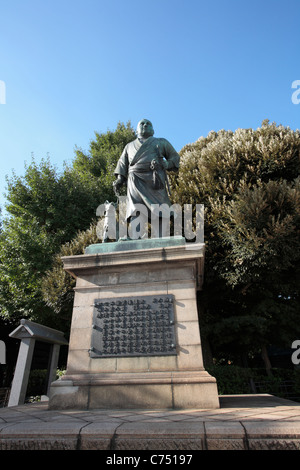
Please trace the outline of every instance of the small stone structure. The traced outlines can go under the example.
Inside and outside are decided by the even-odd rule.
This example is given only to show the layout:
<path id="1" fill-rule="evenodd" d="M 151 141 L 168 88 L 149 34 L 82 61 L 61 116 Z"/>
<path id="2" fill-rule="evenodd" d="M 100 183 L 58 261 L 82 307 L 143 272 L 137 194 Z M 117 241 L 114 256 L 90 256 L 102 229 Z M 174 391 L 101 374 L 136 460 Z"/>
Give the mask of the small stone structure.
<path id="1" fill-rule="evenodd" d="M 62 332 L 36 323 L 28 320 L 22 319 L 19 326 L 9 335 L 12 338 L 20 339 L 21 341 L 18 357 L 8 404 L 8 407 L 23 404 L 25 399 L 35 344 L 36 340 L 43 342 L 51 343 L 52 346 L 51 351 L 50 365 L 48 371 L 48 387 L 47 396 L 51 383 L 55 378 L 59 355 L 60 346 L 69 344 L 64 337 Z"/>

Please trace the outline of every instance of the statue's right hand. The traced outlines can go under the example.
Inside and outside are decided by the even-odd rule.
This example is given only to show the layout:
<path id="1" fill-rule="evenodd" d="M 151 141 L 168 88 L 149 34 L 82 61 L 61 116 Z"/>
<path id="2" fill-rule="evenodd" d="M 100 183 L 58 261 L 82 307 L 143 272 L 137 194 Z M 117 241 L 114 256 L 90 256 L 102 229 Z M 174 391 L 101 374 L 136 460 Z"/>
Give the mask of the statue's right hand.
<path id="1" fill-rule="evenodd" d="M 120 187 L 122 186 L 124 182 L 124 179 L 120 174 L 117 179 L 113 182 L 113 189 L 116 195 L 118 195 Z"/>
<path id="2" fill-rule="evenodd" d="M 122 176 L 120 174 L 117 179 L 113 182 L 113 186 L 122 186 L 122 185 L 124 182 L 124 180 Z"/>

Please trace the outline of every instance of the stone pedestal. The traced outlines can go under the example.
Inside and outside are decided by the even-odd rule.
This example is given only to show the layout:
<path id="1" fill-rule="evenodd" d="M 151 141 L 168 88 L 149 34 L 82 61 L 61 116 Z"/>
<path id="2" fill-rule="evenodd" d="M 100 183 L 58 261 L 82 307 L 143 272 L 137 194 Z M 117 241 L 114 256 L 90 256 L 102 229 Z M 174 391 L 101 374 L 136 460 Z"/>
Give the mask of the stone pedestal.
<path id="1" fill-rule="evenodd" d="M 63 258 L 64 269 L 76 277 L 75 295 L 66 375 L 58 381 L 52 383 L 50 396 L 49 407 L 53 409 L 76 408 L 86 409 L 105 408 L 149 408 L 153 409 L 180 408 L 218 408 L 219 404 L 216 380 L 205 371 L 203 365 L 196 297 L 197 290 L 202 286 L 204 251 L 204 244 L 194 245 L 192 249 L 180 241 L 167 241 L 163 247 L 163 240 L 158 245 L 149 240 L 134 242 L 125 242 L 121 245 L 111 244 L 93 245 L 87 250 L 87 254 Z M 95 324 L 95 301 L 114 299 L 126 299 L 130 300 L 143 297 L 147 300 L 151 296 L 171 296 L 173 301 L 175 345 L 172 353 L 163 355 L 148 354 L 123 356 L 122 353 L 100 358 L 92 347 L 92 337 L 94 333 Z"/>

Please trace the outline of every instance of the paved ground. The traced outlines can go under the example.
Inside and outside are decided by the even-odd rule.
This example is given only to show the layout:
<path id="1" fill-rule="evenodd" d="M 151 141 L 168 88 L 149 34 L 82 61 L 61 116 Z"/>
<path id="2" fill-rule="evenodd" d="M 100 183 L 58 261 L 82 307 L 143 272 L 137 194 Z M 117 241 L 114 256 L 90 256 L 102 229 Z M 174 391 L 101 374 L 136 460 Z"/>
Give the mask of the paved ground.
<path id="1" fill-rule="evenodd" d="M 284 450 L 300 449 L 300 403 L 285 400 L 269 395 L 220 396 L 220 410 L 204 410 L 200 409 L 186 410 L 70 410 L 59 411 L 48 410 L 47 402 L 34 403 L 15 407 L 0 408 L 0 450 L 97 450 L 124 451 L 155 450 L 168 451 L 209 450 L 257 450 L 264 449 L 273 450 L 277 449 Z"/>

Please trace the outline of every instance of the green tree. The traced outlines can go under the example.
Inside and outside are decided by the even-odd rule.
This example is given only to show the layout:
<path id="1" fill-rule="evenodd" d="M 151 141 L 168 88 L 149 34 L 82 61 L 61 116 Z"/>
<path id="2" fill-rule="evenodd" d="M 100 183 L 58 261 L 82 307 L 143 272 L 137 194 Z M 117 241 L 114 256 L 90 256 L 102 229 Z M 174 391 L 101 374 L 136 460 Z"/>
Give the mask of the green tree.
<path id="1" fill-rule="evenodd" d="M 108 200 L 116 201 L 116 199 L 112 189 L 112 184 L 115 179 L 114 172 L 117 162 L 126 144 L 135 139 L 136 136 L 129 120 L 126 125 L 120 122 L 118 124 L 116 130 L 112 131 L 109 130 L 105 133 L 100 134 L 96 132 L 94 140 L 91 139 L 89 151 L 85 152 L 81 149 L 76 149 L 75 152 L 76 155 L 72 166 L 77 173 L 83 175 L 88 175 L 89 178 L 101 179 L 102 184 L 105 185 L 107 197 Z"/>
<path id="2" fill-rule="evenodd" d="M 1 316 L 16 322 L 23 317 L 52 326 L 66 328 L 66 320 L 70 321 L 70 312 L 65 310 L 58 313 L 43 297 L 43 281 L 47 272 L 55 265 L 56 260 L 55 255 L 60 252 L 61 246 L 71 241 L 81 231 L 88 230 L 96 215 L 96 208 L 107 199 L 115 198 L 112 188 L 113 174 L 112 170 L 114 163 L 124 147 L 135 135 L 130 123 L 126 125 L 119 123 L 115 132 L 108 131 L 104 134 L 96 134 L 96 140 L 91 142 L 90 153 L 86 154 L 76 148 L 74 161 L 60 172 L 51 164 L 50 159 L 43 160 L 37 165 L 34 160 L 25 169 L 25 175 L 19 178 L 14 174 L 7 182 L 7 201 L 6 208 L 8 215 L 3 222 L 3 229 L 0 235 L 0 292 Z"/>
<path id="3" fill-rule="evenodd" d="M 51 310 L 45 306 L 41 294 L 41 282 L 43 274 L 51 267 L 54 255 L 60 248 L 61 244 L 73 238 L 80 228 L 87 228 L 95 214 L 95 209 L 100 201 L 104 196 L 101 185 L 95 181 L 88 180 L 67 168 L 60 174 L 51 164 L 49 160 L 44 160 L 38 165 L 33 161 L 27 168 L 23 177 L 13 176 L 8 182 L 7 209 L 9 216 L 3 221 L 3 230 L 0 236 L 0 284 L 1 316 L 17 321 L 21 317 L 28 318 L 48 324 L 58 320 L 53 318 Z"/>
<path id="4" fill-rule="evenodd" d="M 96 232 L 96 224 L 91 224 L 90 228 L 84 231 L 79 231 L 75 237 L 71 241 L 66 243 L 61 247 L 59 252 L 55 256 L 51 269 L 46 272 L 42 282 L 42 295 L 44 301 L 48 307 L 61 317 L 67 318 L 71 318 L 72 307 L 74 298 L 74 288 L 76 283 L 73 277 L 63 269 L 62 257 L 67 256 L 71 256 L 83 254 L 87 246 L 99 242 Z"/>
<path id="5" fill-rule="evenodd" d="M 239 129 L 234 132 L 229 131 L 211 132 L 207 137 L 185 147 L 181 152 L 181 165 L 179 175 L 172 181 L 174 201 L 184 203 L 203 203 L 205 207 L 205 237 L 206 247 L 204 291 L 200 296 L 202 333 L 209 340 L 214 352 L 228 351 L 236 355 L 261 350 L 267 367 L 269 367 L 266 349 L 271 344 L 289 346 L 300 331 L 297 315 L 299 311 L 299 296 L 298 292 L 300 251 L 299 234 L 299 172 L 300 132 L 266 121 L 257 130 Z"/>

